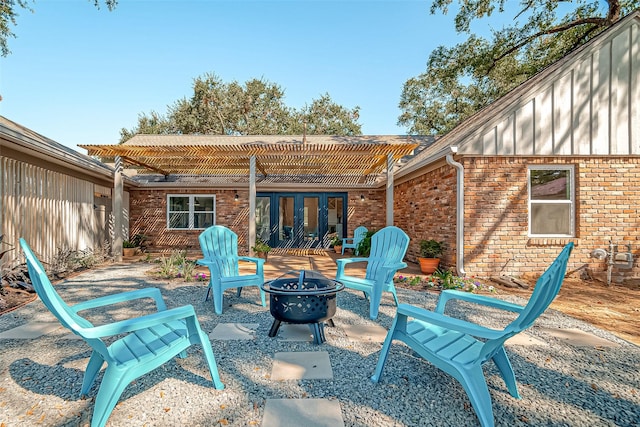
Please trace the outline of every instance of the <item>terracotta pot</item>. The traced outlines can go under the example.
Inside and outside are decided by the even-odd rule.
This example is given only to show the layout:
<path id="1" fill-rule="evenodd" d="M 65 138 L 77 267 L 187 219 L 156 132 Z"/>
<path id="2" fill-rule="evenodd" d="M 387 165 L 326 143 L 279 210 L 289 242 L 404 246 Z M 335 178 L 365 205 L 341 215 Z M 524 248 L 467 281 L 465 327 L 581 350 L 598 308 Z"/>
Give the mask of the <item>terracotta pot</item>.
<path id="1" fill-rule="evenodd" d="M 266 263 L 268 260 L 268 252 L 256 252 L 256 256 L 265 260 Z"/>
<path id="2" fill-rule="evenodd" d="M 335 253 L 341 253 L 342 251 L 342 247 L 341 245 L 339 246 L 334 246 Z"/>
<path id="3" fill-rule="evenodd" d="M 440 259 L 438 258 L 418 258 L 420 265 L 421 272 L 425 274 L 433 274 L 437 269 L 439 265 Z"/>
<path id="4" fill-rule="evenodd" d="M 123 256 L 127 256 L 128 257 L 136 255 L 138 248 L 123 248 Z"/>

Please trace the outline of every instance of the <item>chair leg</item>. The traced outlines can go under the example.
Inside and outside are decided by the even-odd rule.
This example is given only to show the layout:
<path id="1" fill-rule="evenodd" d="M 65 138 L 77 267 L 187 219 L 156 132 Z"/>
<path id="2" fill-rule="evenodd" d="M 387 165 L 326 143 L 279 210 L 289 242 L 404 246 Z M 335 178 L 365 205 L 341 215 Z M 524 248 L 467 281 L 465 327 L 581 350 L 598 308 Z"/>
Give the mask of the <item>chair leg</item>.
<path id="1" fill-rule="evenodd" d="M 100 370 L 104 363 L 104 360 L 101 355 L 97 352 L 93 351 L 87 366 L 85 372 L 81 389 L 80 395 L 82 396 L 87 395 L 97 376 Z"/>
<path id="2" fill-rule="evenodd" d="M 211 285 L 208 285 L 207 290 L 205 297 L 203 301 L 205 302 L 208 300 L 210 293 L 211 295 L 212 290 Z"/>
<path id="3" fill-rule="evenodd" d="M 398 317 L 396 316 L 388 333 L 386 337 L 382 348 L 380 352 L 379 358 L 374 373 L 371 377 L 371 380 L 376 383 L 380 381 L 390 348 L 393 339 L 393 335 L 396 329 L 398 321 Z"/>
<path id="4" fill-rule="evenodd" d="M 223 308 L 223 291 L 221 287 L 217 287 L 217 288 L 213 290 L 213 298 L 214 312 L 219 315 L 222 314 Z"/>
<path id="5" fill-rule="evenodd" d="M 500 373 L 505 383 L 510 394 L 514 397 L 520 399 L 521 397 L 519 394 L 513 369 L 503 346 L 492 358 Z"/>
<path id="6" fill-rule="evenodd" d="M 461 376 L 460 381 L 468 396 L 479 420 L 482 427 L 494 427 L 494 421 L 491 398 L 489 392 L 485 377 L 481 366 L 477 366 L 470 371 L 460 372 Z"/>
<path id="7" fill-rule="evenodd" d="M 382 293 L 382 287 L 374 285 L 371 292 L 370 297 L 370 320 L 374 320 L 377 318 L 381 301 Z"/>
<path id="8" fill-rule="evenodd" d="M 91 427 L 104 427 L 113 409 L 117 403 L 122 393 L 129 382 L 125 380 L 125 376 L 122 372 L 111 370 L 108 365 L 105 373 L 96 398 L 91 423 Z"/>
<path id="9" fill-rule="evenodd" d="M 242 289 L 243 289 L 242 287 L 238 287 L 237 290 L 237 297 L 240 297 L 241 295 Z"/>
<path id="10" fill-rule="evenodd" d="M 259 290 L 261 298 L 261 303 L 263 307 L 266 307 L 266 300 L 265 293 L 259 285 Z"/>
<path id="11" fill-rule="evenodd" d="M 224 386 L 220 378 L 214 354 L 212 350 L 211 344 L 207 336 L 201 331 L 199 331 L 200 340 L 203 351 L 208 364 L 213 383 L 215 388 L 219 390 L 225 389 Z"/>
<path id="12" fill-rule="evenodd" d="M 345 247 L 345 245 L 343 245 L 341 250 L 341 254 L 344 255 Z"/>

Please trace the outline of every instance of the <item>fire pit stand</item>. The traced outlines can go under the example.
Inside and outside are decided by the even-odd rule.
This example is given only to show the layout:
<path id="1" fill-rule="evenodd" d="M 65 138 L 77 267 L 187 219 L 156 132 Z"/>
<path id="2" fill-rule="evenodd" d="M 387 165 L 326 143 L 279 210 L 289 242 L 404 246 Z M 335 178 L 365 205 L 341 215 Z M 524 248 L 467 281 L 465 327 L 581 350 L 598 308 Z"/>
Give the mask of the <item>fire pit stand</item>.
<path id="1" fill-rule="evenodd" d="M 314 344 L 320 344 L 325 343 L 324 324 L 325 320 L 333 327 L 332 318 L 336 311 L 336 296 L 338 292 L 344 289 L 344 285 L 337 281 L 327 278 L 317 271 L 309 270 L 291 270 L 274 280 L 266 282 L 261 286 L 264 291 L 270 294 L 270 312 L 275 319 L 269 332 L 269 337 L 275 337 L 282 322 L 297 324 L 308 324 L 314 336 Z"/>

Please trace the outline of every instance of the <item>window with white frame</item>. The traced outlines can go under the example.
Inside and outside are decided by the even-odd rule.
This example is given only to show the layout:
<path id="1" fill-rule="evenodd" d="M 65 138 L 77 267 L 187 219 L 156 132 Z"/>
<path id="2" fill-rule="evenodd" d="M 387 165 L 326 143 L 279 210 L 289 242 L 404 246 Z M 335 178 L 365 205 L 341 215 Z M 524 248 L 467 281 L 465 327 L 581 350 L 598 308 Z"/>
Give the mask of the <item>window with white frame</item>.
<path id="1" fill-rule="evenodd" d="M 172 229 L 204 229 L 215 224 L 215 195 L 175 195 L 169 194 L 167 197 L 167 228 Z"/>
<path id="2" fill-rule="evenodd" d="M 563 166 L 547 166 L 537 165 L 528 167 L 529 207 L 529 235 L 533 237 L 574 237 L 575 204 L 574 177 L 574 169 L 573 165 Z"/>

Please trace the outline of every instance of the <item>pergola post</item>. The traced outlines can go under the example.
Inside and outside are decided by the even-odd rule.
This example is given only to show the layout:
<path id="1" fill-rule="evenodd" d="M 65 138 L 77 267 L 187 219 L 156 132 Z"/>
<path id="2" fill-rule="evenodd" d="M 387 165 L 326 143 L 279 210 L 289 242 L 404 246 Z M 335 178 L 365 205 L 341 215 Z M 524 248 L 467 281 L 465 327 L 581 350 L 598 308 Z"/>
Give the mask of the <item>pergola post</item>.
<path id="1" fill-rule="evenodd" d="M 393 169 L 394 163 L 393 154 L 389 153 L 387 156 L 387 168 L 386 191 L 386 225 L 390 226 L 394 225 L 394 180 Z"/>
<path id="2" fill-rule="evenodd" d="M 114 189 L 112 201 L 112 210 L 114 230 L 112 249 L 112 254 L 116 262 L 122 261 L 123 245 L 123 235 L 122 231 L 123 217 L 123 175 L 122 177 L 123 167 L 122 158 L 119 156 L 115 156 L 114 185 Z"/>
<path id="3" fill-rule="evenodd" d="M 249 193 L 249 231 L 248 242 L 249 246 L 248 250 L 251 255 L 251 247 L 255 246 L 256 236 L 256 217 L 255 213 L 256 209 L 256 156 L 253 154 L 250 158 L 250 166 Z"/>

